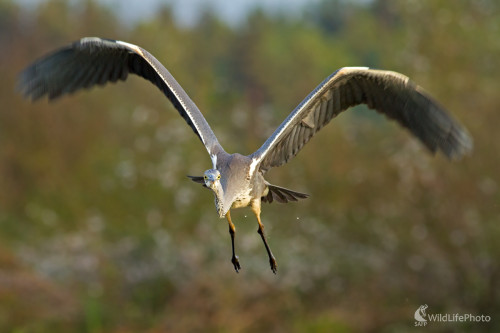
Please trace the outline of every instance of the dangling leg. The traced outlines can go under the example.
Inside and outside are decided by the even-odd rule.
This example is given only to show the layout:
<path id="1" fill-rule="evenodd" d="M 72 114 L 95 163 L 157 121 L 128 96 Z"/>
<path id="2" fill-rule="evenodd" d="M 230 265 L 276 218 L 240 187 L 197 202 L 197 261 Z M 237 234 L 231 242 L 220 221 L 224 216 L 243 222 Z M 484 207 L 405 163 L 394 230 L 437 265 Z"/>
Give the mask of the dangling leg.
<path id="1" fill-rule="evenodd" d="M 271 268 L 274 274 L 276 274 L 277 268 L 277 264 L 276 259 L 275 259 L 267 242 L 264 232 L 264 226 L 261 221 L 260 216 L 260 198 L 258 201 L 254 201 L 251 206 L 252 210 L 256 216 L 258 223 L 259 227 L 258 228 L 258 233 L 260 234 L 265 246 L 268 255 Z"/>
<path id="2" fill-rule="evenodd" d="M 238 273 L 241 268 L 238 258 L 239 257 L 235 255 L 235 247 L 234 243 L 235 235 L 235 227 L 231 220 L 230 211 L 228 211 L 226 215 L 227 221 L 228 219 L 229 228 L 229 232 L 231 236 L 232 250 L 232 257 L 231 262 L 233 263 L 235 271 Z"/>

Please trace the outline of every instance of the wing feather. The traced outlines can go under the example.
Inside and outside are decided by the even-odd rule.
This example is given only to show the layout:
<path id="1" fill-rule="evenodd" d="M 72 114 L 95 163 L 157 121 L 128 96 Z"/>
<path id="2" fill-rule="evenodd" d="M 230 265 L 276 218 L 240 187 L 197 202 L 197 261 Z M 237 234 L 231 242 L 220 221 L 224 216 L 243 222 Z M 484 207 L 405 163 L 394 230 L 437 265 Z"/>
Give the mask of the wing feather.
<path id="1" fill-rule="evenodd" d="M 335 116 L 355 105 L 364 104 L 394 120 L 407 129 L 415 136 L 432 152 L 440 150 L 449 158 L 457 158 L 472 150 L 472 140 L 463 127 L 449 115 L 447 111 L 441 106 L 420 87 L 416 85 L 405 76 L 395 72 L 376 70 L 354 67 L 347 67 L 340 69 L 327 78 L 311 92 L 285 120 L 264 144 L 251 156 L 263 174 L 270 168 L 283 165 L 296 155 L 300 150 L 319 130 L 330 122 Z"/>
<path id="2" fill-rule="evenodd" d="M 213 132 L 200 111 L 165 67 L 153 56 L 145 50 L 135 45 L 119 41 L 91 37 L 87 37 L 75 42 L 48 55 L 38 60 L 28 67 L 20 74 L 19 83 L 19 88 L 24 96 L 34 101 L 46 96 L 52 100 L 79 90 L 90 88 L 96 85 L 104 85 L 108 82 L 113 82 L 126 80 L 129 73 L 138 75 L 151 82 L 163 92 L 206 147 L 210 155 L 217 154 L 223 150 Z"/>

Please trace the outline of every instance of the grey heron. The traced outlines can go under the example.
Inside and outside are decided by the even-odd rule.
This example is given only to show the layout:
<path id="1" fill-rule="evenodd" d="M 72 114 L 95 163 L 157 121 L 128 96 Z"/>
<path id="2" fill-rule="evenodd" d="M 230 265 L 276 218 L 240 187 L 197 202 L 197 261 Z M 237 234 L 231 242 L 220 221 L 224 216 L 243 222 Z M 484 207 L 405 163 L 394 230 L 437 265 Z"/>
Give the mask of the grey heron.
<path id="1" fill-rule="evenodd" d="M 336 71 L 319 84 L 289 115 L 259 149 L 250 155 L 230 154 L 225 151 L 202 114 L 194 103 L 165 67 L 153 56 L 141 47 L 124 42 L 87 36 L 34 62 L 20 74 L 19 88 L 24 97 L 34 100 L 47 96 L 51 100 L 81 89 L 126 79 L 130 72 L 150 81 L 163 92 L 205 146 L 213 165 L 201 176 L 188 176 L 194 181 L 212 190 L 214 194 L 216 210 L 220 218 L 226 217 L 228 223 L 232 249 L 231 261 L 237 273 L 241 268 L 238 257 L 235 253 L 235 227 L 231 219 L 230 209 L 250 206 L 258 221 L 258 230 L 266 249 L 272 271 L 276 273 L 277 263 L 267 242 L 260 216 L 262 202 L 287 202 L 307 198 L 308 195 L 271 184 L 263 177 L 269 169 L 283 165 L 293 158 L 312 137 L 335 116 L 355 105 L 364 104 L 394 120 L 407 129 L 415 136 L 433 153 L 439 150 L 450 159 L 461 157 L 472 149 L 472 140 L 463 127 L 449 115 L 447 111 L 435 101 L 420 87 L 401 74 L 395 72 L 371 69 L 364 67 L 345 67 Z"/>

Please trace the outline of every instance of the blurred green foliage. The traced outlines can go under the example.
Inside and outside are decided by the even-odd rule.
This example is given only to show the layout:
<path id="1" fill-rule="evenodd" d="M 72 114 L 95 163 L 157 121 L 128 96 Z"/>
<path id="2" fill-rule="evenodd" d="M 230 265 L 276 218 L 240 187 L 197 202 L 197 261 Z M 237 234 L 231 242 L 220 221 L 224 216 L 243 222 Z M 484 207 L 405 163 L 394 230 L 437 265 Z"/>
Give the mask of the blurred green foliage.
<path id="1" fill-rule="evenodd" d="M 194 27 L 179 26 L 167 6 L 149 21 L 126 27 L 112 12 L 93 1 L 82 2 L 75 10 L 68 0 L 45 1 L 36 12 L 28 13 L 11 0 L 0 1 L 0 101 L 0 332 L 252 332 L 414 331 L 413 312 L 422 304 L 429 304 L 428 313 L 473 313 L 493 316 L 491 323 L 428 323 L 427 331 L 499 331 L 500 304 L 500 200 L 499 151 L 500 3 L 492 0 L 428 0 L 412 1 L 376 0 L 365 4 L 326 0 L 305 9 L 302 17 L 275 16 L 257 9 L 239 27 L 229 27 L 207 8 Z M 56 102 L 30 104 L 15 93 L 16 75 L 31 61 L 49 51 L 86 35 L 125 40 L 143 46 L 163 62 L 197 103 L 228 152 L 252 153 L 288 114 L 325 76 L 342 66 L 365 65 L 404 72 L 428 90 L 467 126 L 475 140 L 473 156 L 452 163 L 439 156 L 433 157 L 406 132 L 363 108 L 343 114 L 323 131 L 288 166 L 270 171 L 267 178 L 273 183 L 312 194 L 310 200 L 285 206 L 277 204 L 263 206 L 263 220 L 280 268 L 277 276 L 272 275 L 251 213 L 243 209 L 232 213 L 238 229 L 237 245 L 243 270 L 236 275 L 230 263 L 230 242 L 225 221 L 216 218 L 212 194 L 186 179 L 185 174 L 199 175 L 211 165 L 203 147 L 161 93 L 145 80 L 131 77 L 127 82 L 66 97 Z"/>

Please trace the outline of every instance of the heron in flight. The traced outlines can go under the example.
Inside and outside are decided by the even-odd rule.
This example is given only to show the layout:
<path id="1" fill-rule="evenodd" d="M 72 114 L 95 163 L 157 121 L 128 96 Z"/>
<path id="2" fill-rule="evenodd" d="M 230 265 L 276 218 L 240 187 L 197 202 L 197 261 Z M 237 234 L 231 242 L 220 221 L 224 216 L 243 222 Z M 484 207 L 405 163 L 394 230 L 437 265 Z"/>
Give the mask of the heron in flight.
<path id="1" fill-rule="evenodd" d="M 269 169 L 285 164 L 298 153 L 309 140 L 335 116 L 355 105 L 364 104 L 394 120 L 407 129 L 415 136 L 433 153 L 439 150 L 450 159 L 459 158 L 472 149 L 472 141 L 465 129 L 420 87 L 401 74 L 389 71 L 376 70 L 363 67 L 345 67 L 336 71 L 319 84 L 290 114 L 258 150 L 249 155 L 229 154 L 223 148 L 199 109 L 165 67 L 153 56 L 141 47 L 125 42 L 87 36 L 36 61 L 20 73 L 19 88 L 24 97 L 35 100 L 48 96 L 49 101 L 81 89 L 126 79 L 129 73 L 140 76 L 156 85 L 166 96 L 205 146 L 212 163 L 211 168 L 205 171 L 203 176 L 187 176 L 213 191 L 215 198 L 215 205 L 218 216 L 227 219 L 231 238 L 232 252 L 231 261 L 237 273 L 241 268 L 238 257 L 235 253 L 235 229 L 229 210 L 249 206 L 255 215 L 258 223 L 258 230 L 266 249 L 272 271 L 276 273 L 277 263 L 267 242 L 261 218 L 261 203 L 277 201 L 283 203 L 305 199 L 309 195 L 271 184 L 263 177 Z"/>

